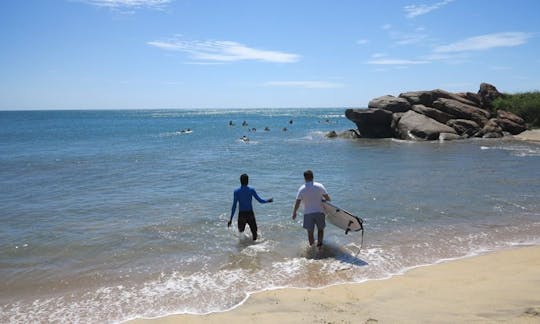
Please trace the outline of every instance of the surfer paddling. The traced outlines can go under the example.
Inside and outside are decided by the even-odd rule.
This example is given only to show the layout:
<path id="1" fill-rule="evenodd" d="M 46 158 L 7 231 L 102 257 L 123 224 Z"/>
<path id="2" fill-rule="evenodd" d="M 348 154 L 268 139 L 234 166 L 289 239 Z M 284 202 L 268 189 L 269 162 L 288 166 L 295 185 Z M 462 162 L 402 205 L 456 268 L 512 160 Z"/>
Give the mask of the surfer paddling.
<path id="1" fill-rule="evenodd" d="M 241 233 L 244 232 L 246 224 L 248 224 L 252 233 L 254 242 L 257 238 L 257 226 L 255 216 L 252 205 L 252 199 L 253 197 L 261 204 L 274 202 L 272 197 L 267 200 L 265 200 L 259 197 L 255 189 L 248 186 L 249 178 L 247 174 L 241 174 L 240 179 L 241 187 L 240 187 L 234 191 L 234 196 L 230 219 L 228 222 L 227 226 L 230 227 L 238 205 L 239 205 L 238 220 L 238 228 Z"/>
<path id="2" fill-rule="evenodd" d="M 306 170 L 304 173 L 305 184 L 300 187 L 298 191 L 292 215 L 292 219 L 295 221 L 300 204 L 303 203 L 304 212 L 303 227 L 307 230 L 308 236 L 308 240 L 311 247 L 314 243 L 314 227 L 317 226 L 317 247 L 322 248 L 323 242 L 325 223 L 325 215 L 323 211 L 322 200 L 330 201 L 331 199 L 324 186 L 320 183 L 313 181 L 314 177 L 312 170 Z"/>

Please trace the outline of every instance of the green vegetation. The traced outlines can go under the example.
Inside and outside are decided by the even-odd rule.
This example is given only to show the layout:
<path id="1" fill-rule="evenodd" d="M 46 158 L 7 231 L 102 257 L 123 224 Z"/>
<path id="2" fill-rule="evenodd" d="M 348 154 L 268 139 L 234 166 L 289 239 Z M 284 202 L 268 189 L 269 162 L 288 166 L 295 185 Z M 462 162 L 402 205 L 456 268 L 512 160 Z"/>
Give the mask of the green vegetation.
<path id="1" fill-rule="evenodd" d="M 535 92 L 530 92 L 511 94 L 504 94 L 504 96 L 493 101 L 493 105 L 496 111 L 500 109 L 509 111 L 523 118 L 528 125 L 534 127 L 540 127 L 540 91 L 533 91 Z"/>

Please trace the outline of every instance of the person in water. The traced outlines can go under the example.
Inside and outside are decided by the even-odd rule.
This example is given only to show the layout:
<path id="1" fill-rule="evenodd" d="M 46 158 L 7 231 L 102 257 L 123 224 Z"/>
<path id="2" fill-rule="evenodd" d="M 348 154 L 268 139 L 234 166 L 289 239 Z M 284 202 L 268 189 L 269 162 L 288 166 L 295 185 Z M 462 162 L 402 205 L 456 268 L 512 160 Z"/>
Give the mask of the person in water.
<path id="1" fill-rule="evenodd" d="M 228 222 L 227 226 L 230 227 L 238 205 L 239 209 L 238 216 L 238 228 L 241 233 L 244 232 L 246 224 L 248 224 L 252 233 L 254 242 L 257 238 L 257 226 L 255 216 L 252 205 L 252 200 L 253 196 L 260 204 L 269 203 L 273 202 L 273 197 L 266 200 L 259 197 L 255 189 L 248 186 L 249 178 L 247 174 L 242 174 L 240 177 L 241 186 L 234 191 L 234 195 L 233 204 L 231 210 L 230 220 Z"/>
<path id="2" fill-rule="evenodd" d="M 325 187 L 320 183 L 313 181 L 314 177 L 312 170 L 306 170 L 304 173 L 305 184 L 300 187 L 298 191 L 292 215 L 292 219 L 295 220 L 301 203 L 303 203 L 304 212 L 303 215 L 303 226 L 307 231 L 309 244 L 311 247 L 314 243 L 314 227 L 317 226 L 317 247 L 322 248 L 323 242 L 325 223 L 325 215 L 323 211 L 322 202 L 323 200 L 330 201 L 330 197 L 327 192 Z"/>

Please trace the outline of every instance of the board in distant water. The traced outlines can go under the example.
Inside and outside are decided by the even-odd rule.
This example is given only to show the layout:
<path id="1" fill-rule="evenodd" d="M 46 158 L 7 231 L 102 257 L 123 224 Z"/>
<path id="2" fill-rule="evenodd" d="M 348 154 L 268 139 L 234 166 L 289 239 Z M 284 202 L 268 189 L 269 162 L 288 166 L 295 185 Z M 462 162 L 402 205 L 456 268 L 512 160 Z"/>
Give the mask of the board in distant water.
<path id="1" fill-rule="evenodd" d="M 327 218 L 332 224 L 344 230 L 346 235 L 351 231 L 358 231 L 363 230 L 363 223 L 362 219 L 356 216 L 351 213 L 336 206 L 327 201 L 323 201 L 322 205 Z"/>

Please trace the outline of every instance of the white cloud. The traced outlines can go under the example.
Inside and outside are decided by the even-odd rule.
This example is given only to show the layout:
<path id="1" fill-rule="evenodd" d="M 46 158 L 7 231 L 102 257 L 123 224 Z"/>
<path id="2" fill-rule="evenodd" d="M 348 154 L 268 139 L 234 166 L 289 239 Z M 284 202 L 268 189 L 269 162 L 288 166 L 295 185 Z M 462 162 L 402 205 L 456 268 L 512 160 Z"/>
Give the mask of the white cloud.
<path id="1" fill-rule="evenodd" d="M 340 83 L 335 83 L 323 81 L 269 81 L 264 84 L 264 86 L 279 87 L 283 87 L 306 88 L 315 89 L 330 88 L 339 88 L 345 86 Z"/>
<path id="2" fill-rule="evenodd" d="M 162 9 L 168 4 L 174 0 L 79 0 L 88 4 L 100 7 L 105 7 L 105 8 L 122 10 L 129 9 L 139 9 L 143 8 L 156 9 Z"/>
<path id="3" fill-rule="evenodd" d="M 452 2 L 454 0 L 446 0 L 430 5 L 425 4 L 415 5 L 408 5 L 403 8 L 406 13 L 406 17 L 409 18 L 414 18 L 421 15 L 427 14 L 434 10 L 438 9 Z"/>
<path id="4" fill-rule="evenodd" d="M 527 42 L 527 41 L 532 35 L 528 33 L 518 32 L 505 32 L 501 33 L 488 34 L 469 38 L 453 43 L 436 47 L 433 52 L 438 53 L 463 52 L 470 51 L 481 51 L 499 47 L 512 47 L 521 45 Z"/>
<path id="5" fill-rule="evenodd" d="M 370 56 L 373 58 L 380 58 L 385 57 L 388 55 L 384 53 L 375 53 Z"/>
<path id="6" fill-rule="evenodd" d="M 176 39 L 167 41 L 156 41 L 148 42 L 149 45 L 165 50 L 178 51 L 188 53 L 194 59 L 200 61 L 206 61 L 229 62 L 247 60 L 251 60 L 282 63 L 291 63 L 299 61 L 300 55 L 275 51 L 271 51 L 252 48 L 236 42 L 230 41 L 187 41 Z"/>
<path id="7" fill-rule="evenodd" d="M 395 32 L 391 34 L 391 38 L 396 39 L 395 45 L 407 45 L 420 43 L 426 40 L 429 37 L 425 34 L 415 33 L 399 33 Z"/>
<path id="8" fill-rule="evenodd" d="M 361 40 L 357 40 L 356 43 L 356 44 L 360 45 L 364 45 L 369 43 L 370 41 L 367 39 L 359 39 Z"/>
<path id="9" fill-rule="evenodd" d="M 411 65 L 426 64 L 431 63 L 430 61 L 422 60 L 416 60 L 396 59 L 375 59 L 377 60 L 372 60 L 367 62 L 368 64 L 377 65 Z"/>

